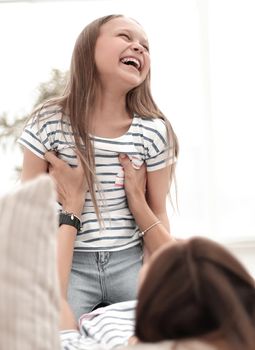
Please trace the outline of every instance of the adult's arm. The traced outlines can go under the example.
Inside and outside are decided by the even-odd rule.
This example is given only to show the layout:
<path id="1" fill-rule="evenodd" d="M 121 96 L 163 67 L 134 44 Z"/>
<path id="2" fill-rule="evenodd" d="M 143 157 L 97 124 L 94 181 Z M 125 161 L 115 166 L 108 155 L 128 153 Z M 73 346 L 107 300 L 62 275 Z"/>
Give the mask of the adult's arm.
<path id="1" fill-rule="evenodd" d="M 45 157 L 49 165 L 49 173 L 55 182 L 59 201 L 62 205 L 64 211 L 71 213 L 80 218 L 82 211 L 87 190 L 87 186 L 85 180 L 84 172 L 78 157 L 78 165 L 76 168 L 72 168 L 66 163 L 58 158 L 51 152 L 46 152 Z M 74 244 L 77 233 L 76 228 L 69 225 L 64 224 L 59 227 L 57 235 L 57 260 L 59 277 L 61 294 L 60 330 L 73 329 L 77 329 L 78 326 L 73 313 L 67 301 L 67 291 L 73 255 Z"/>
<path id="2" fill-rule="evenodd" d="M 139 171 L 134 169 L 128 157 L 122 154 L 119 158 L 124 171 L 124 175 L 125 191 L 127 196 L 129 207 L 133 215 L 140 230 L 143 231 L 159 220 L 162 220 L 162 216 L 158 215 L 163 212 L 160 210 L 155 213 L 147 202 L 145 190 L 146 174 L 146 169 L 144 164 Z M 163 220 L 163 224 L 158 224 L 151 228 L 143 237 L 145 246 L 150 254 L 157 250 L 159 248 L 165 243 L 174 240 L 165 226 L 165 222 Z M 161 209 L 161 205 L 155 200 L 154 205 L 159 204 L 156 208 Z M 156 187 L 159 188 L 160 184 Z M 161 193 L 162 198 L 164 197 Z"/>
<path id="3" fill-rule="evenodd" d="M 58 199 L 61 204 L 64 211 L 71 213 L 80 218 L 82 213 L 87 189 L 84 172 L 78 157 L 78 166 L 75 168 L 70 167 L 67 163 L 61 160 L 51 152 L 46 152 L 45 157 L 49 164 L 49 173 L 55 182 L 58 195 Z M 62 294 L 65 298 L 67 295 L 67 289 L 73 254 L 73 247 L 77 232 L 76 228 L 69 225 L 64 224 L 59 227 L 57 236 L 58 256 L 58 267 Z"/>
<path id="4" fill-rule="evenodd" d="M 172 166 L 168 166 L 156 171 L 151 172 L 147 172 L 147 189 L 146 196 L 147 202 L 152 211 L 155 215 L 162 223 L 164 225 L 168 232 L 170 232 L 170 226 L 166 208 L 166 203 L 167 195 L 169 191 L 170 182 L 169 182 L 171 167 Z"/>

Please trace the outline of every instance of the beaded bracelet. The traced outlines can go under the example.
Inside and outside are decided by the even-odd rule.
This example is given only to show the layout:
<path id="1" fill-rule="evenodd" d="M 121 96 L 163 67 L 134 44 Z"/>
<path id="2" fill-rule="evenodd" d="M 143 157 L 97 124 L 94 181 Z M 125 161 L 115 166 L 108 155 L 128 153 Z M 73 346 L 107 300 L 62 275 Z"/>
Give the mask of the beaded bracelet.
<path id="1" fill-rule="evenodd" d="M 159 220 L 157 221 L 150 226 L 148 228 L 143 231 L 139 233 L 139 237 L 142 238 L 143 238 L 146 233 L 155 226 L 161 223 L 161 221 Z"/>

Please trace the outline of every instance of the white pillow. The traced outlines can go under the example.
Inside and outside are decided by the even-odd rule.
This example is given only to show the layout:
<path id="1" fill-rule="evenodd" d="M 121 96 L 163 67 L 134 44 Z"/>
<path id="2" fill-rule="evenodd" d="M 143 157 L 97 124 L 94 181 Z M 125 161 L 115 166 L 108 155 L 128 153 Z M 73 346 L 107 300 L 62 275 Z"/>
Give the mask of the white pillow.
<path id="1" fill-rule="evenodd" d="M 56 244 L 57 218 L 55 206 L 56 198 L 53 183 L 47 175 L 42 175 L 36 179 L 23 184 L 18 188 L 0 199 L 0 349 L 11 350 L 56 350 L 60 348 L 58 331 L 59 321 L 59 287 L 56 262 Z"/>

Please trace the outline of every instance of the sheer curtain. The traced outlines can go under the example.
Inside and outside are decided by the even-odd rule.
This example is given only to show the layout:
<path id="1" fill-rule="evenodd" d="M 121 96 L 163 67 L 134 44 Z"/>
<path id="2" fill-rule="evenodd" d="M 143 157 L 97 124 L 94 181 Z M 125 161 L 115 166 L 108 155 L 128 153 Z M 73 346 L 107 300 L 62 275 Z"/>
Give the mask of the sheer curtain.
<path id="1" fill-rule="evenodd" d="M 158 35 L 160 53 L 155 61 L 154 78 L 154 90 L 173 124 L 179 137 L 180 145 L 180 156 L 177 171 L 179 213 L 172 216 L 172 228 L 180 237 L 187 237 L 194 234 L 205 235 L 224 242 L 245 241 L 251 244 L 255 237 L 255 168 L 253 164 L 255 148 L 254 128 L 255 106 L 255 48 L 253 43 L 255 34 L 255 1 L 201 0 L 199 1 L 172 1 L 168 12 L 164 13 Z M 253 244 L 253 253 L 255 256 L 255 248 Z"/>

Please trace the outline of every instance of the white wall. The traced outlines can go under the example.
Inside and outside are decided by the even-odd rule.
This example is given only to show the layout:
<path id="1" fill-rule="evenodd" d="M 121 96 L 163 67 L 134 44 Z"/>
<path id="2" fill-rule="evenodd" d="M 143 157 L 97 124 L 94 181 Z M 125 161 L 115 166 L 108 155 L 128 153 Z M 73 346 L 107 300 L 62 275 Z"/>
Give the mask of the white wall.
<path id="1" fill-rule="evenodd" d="M 0 42 L 1 46 L 0 65 L 0 112 L 6 110 L 14 117 L 18 113 L 30 110 L 36 96 L 35 88 L 39 82 L 48 79 L 51 68 L 68 69 L 71 53 L 75 38 L 84 26 L 96 17 L 111 13 L 124 13 L 135 18 L 145 27 L 151 44 L 152 66 L 152 88 L 155 99 L 172 123 L 180 140 L 180 155 L 177 170 L 179 213 L 172 214 L 169 206 L 172 231 L 177 237 L 188 237 L 192 235 L 204 235 L 226 243 L 234 241 L 246 241 L 254 256 L 255 222 L 255 188 L 254 183 L 255 169 L 253 165 L 255 146 L 254 130 L 255 54 L 254 38 L 255 28 L 255 4 L 253 0 L 172 0 L 166 1 L 126 0 L 106 1 L 70 2 L 6 4 L 0 4 Z M 1 168 L 0 194 L 13 185 L 12 164 L 20 164 L 21 156 L 12 151 L 1 154 L 1 165 L 5 159 L 8 164 Z"/>
<path id="2" fill-rule="evenodd" d="M 253 240 L 250 241 L 248 240 L 244 241 L 238 241 L 229 243 L 225 246 L 246 266 L 246 267 L 249 272 L 255 277 L 255 253 L 254 255 L 255 249 L 255 241 Z"/>

